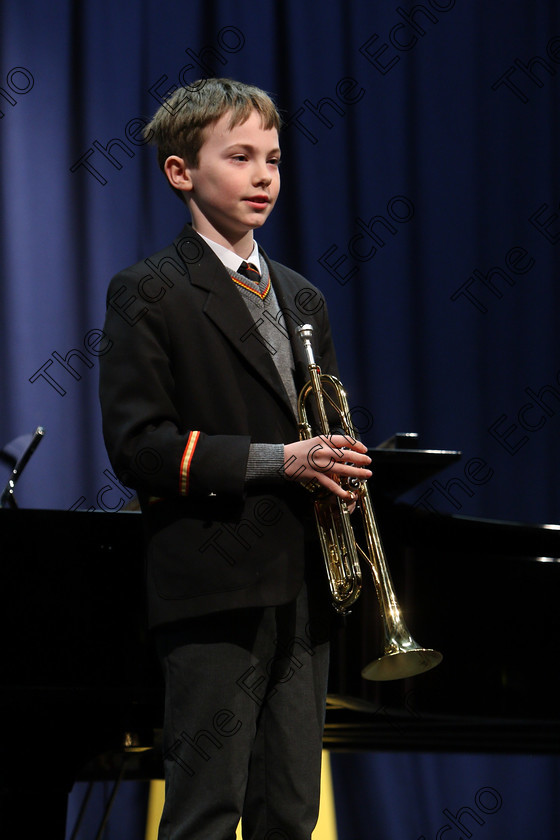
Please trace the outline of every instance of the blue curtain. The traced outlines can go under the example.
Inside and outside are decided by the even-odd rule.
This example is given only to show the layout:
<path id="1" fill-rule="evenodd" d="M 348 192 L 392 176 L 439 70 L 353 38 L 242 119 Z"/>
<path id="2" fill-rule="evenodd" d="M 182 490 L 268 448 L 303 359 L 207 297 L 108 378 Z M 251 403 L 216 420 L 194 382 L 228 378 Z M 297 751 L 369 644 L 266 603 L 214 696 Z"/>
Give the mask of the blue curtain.
<path id="1" fill-rule="evenodd" d="M 443 512 L 540 523 L 559 520 L 560 362 L 558 343 L 560 224 L 559 148 L 560 8 L 555 0 L 521 0 L 513 4 L 457 0 L 394 3 L 219 0 L 120 0 L 116 3 L 26 0 L 2 5 L 0 43 L 0 196 L 3 233 L 0 246 L 1 445 L 43 424 L 47 434 L 17 488 L 20 507 L 118 510 L 130 497 L 113 478 L 102 442 L 97 394 L 97 361 L 104 348 L 102 332 L 106 286 L 112 274 L 169 242 L 185 222 L 184 210 L 169 189 L 139 131 L 171 87 L 210 75 L 224 75 L 257 84 L 274 94 L 285 119 L 282 198 L 259 240 L 272 256 L 298 269 L 324 290 L 329 304 L 342 375 L 353 407 L 360 407 L 367 442 L 373 446 L 398 431 L 416 431 L 424 448 L 461 449 L 463 461 L 406 497 L 409 502 Z M 379 818 L 378 835 L 394 838 L 431 837 L 445 821 L 441 809 L 475 808 L 478 790 L 485 824 L 473 822 L 472 836 L 553 837 L 558 798 L 557 759 L 501 758 L 490 768 L 488 757 L 380 755 L 334 758 L 338 807 L 346 815 L 354 794 L 350 779 L 369 791 L 355 802 L 360 826 Z M 543 829 L 530 822 L 521 830 L 520 812 L 536 800 Z M 409 808 L 401 805 L 402 789 L 386 780 L 405 777 Z M 491 815 L 492 794 L 484 788 L 497 790 L 504 805 Z M 375 836 L 366 828 L 346 836 Z"/>
<path id="2" fill-rule="evenodd" d="M 381 752 L 369 755 L 337 755 L 332 763 L 334 791 L 345 793 L 336 798 L 338 840 L 377 838 L 381 840 L 479 840 L 495 840 L 533 838 L 556 840 L 560 813 L 558 793 L 560 778 L 557 758 L 546 756 L 491 756 L 444 754 L 393 754 Z"/>

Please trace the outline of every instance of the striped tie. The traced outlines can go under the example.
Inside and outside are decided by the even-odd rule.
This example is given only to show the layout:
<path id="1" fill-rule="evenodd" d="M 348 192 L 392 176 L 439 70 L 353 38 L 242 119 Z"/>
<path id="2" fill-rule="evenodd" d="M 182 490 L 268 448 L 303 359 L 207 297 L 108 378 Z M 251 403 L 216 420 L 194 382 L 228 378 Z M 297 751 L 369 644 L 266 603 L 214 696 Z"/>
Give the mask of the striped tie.
<path id="1" fill-rule="evenodd" d="M 238 273 L 258 284 L 260 281 L 261 277 L 260 273 L 256 267 L 252 264 L 245 262 L 244 261 L 238 269 Z"/>

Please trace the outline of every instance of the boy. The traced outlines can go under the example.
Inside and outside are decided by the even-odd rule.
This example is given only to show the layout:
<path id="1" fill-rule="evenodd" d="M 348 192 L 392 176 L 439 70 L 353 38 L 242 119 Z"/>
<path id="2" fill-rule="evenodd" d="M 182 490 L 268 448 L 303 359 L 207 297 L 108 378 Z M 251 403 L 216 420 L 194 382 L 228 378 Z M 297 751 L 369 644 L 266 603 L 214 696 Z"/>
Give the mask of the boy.
<path id="1" fill-rule="evenodd" d="M 313 324 L 315 355 L 324 372 L 337 372 L 326 308 L 322 295 L 298 274 L 269 259 L 256 245 L 252 235 L 269 217 L 279 192 L 279 115 L 269 96 L 257 88 L 225 79 L 206 79 L 174 92 L 145 129 L 158 148 L 158 161 L 175 193 L 186 202 L 192 221 L 170 247 L 117 275 L 110 284 L 105 331 L 113 346 L 102 359 L 100 391 L 105 439 L 110 459 L 121 480 L 138 491 L 146 533 L 146 573 L 149 615 L 166 680 L 164 748 L 166 795 L 159 840 L 233 840 L 241 816 L 244 838 L 259 840 L 309 840 L 317 818 L 328 660 L 327 615 L 330 609 L 323 566 L 311 520 L 312 496 L 300 485 L 314 479 L 335 495 L 352 498 L 336 479 L 341 476 L 369 478 L 367 448 L 340 435 L 297 441 L 296 394 L 308 377 L 303 348 L 294 332 L 299 321 Z"/>

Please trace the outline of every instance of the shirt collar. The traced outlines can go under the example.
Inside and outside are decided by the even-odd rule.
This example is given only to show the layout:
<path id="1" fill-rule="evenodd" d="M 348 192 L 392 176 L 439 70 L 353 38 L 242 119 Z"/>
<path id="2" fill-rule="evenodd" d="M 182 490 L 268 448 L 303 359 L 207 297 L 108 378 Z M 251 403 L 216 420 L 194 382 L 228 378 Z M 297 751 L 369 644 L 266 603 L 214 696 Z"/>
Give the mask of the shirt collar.
<path id="1" fill-rule="evenodd" d="M 213 241 L 207 237 L 199 233 L 199 234 L 214 252 L 228 270 L 237 272 L 239 268 L 244 260 L 231 250 L 220 244 Z M 253 249 L 249 257 L 246 261 L 252 263 L 259 271 L 262 275 L 260 257 L 257 243 L 253 240 Z"/>

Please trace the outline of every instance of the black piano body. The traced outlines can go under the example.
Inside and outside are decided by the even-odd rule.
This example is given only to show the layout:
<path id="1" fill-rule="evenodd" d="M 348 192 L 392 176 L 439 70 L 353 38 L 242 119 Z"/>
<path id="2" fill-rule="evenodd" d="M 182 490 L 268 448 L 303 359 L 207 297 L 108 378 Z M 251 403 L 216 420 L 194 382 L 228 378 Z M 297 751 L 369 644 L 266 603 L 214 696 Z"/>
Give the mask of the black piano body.
<path id="1" fill-rule="evenodd" d="M 141 514 L 129 512 L 116 513 L 25 509 L 0 509 L 1 558 L 0 567 L 2 666 L 0 670 L 0 711 L 3 733 L 0 743 L 0 821 L 4 829 L 10 826 L 17 837 L 39 838 L 48 824 L 51 837 L 64 837 L 68 793 L 77 779 L 144 778 L 159 777 L 160 757 L 153 738 L 161 730 L 163 689 L 159 667 L 146 630 L 144 591 Z"/>
<path id="2" fill-rule="evenodd" d="M 499 522 L 440 514 L 397 502 L 400 494 L 458 458 L 459 454 L 396 449 L 373 452 L 375 475 L 373 498 L 394 584 L 408 628 L 418 643 L 442 651 L 441 665 L 419 677 L 375 684 L 360 677 L 361 667 L 378 656 L 382 646 L 377 598 L 366 568 L 364 590 L 350 617 L 335 620 L 332 663 L 324 743 L 329 750 L 395 750 L 560 753 L 560 722 L 555 693 L 560 616 L 557 605 L 560 588 L 560 529 L 554 526 Z M 142 779 L 161 778 L 162 679 L 146 626 L 143 584 L 142 526 L 140 513 L 4 509 L 0 511 L 2 558 L 0 565 L 2 664 L 0 671 L 0 710 L 5 734 L 0 743 L 0 780 L 2 813 L 17 811 L 18 795 L 28 807 L 28 827 L 33 825 L 29 808 L 49 817 L 51 828 L 64 825 L 67 793 L 76 780 L 115 778 Z"/>
<path id="3" fill-rule="evenodd" d="M 372 586 L 366 588 L 354 612 L 339 630 L 334 643 L 325 743 L 330 749 L 372 749 L 467 752 L 560 753 L 560 714 L 556 692 L 560 627 L 560 529 L 555 526 L 536 526 L 438 514 L 395 504 L 390 510 L 380 509 L 380 529 L 391 566 L 393 581 L 407 625 L 417 643 L 441 651 L 444 659 L 435 669 L 409 679 L 376 683 L 362 680 L 359 669 L 378 656 L 382 646 L 378 607 Z"/>
<path id="4" fill-rule="evenodd" d="M 434 669 L 413 678 L 388 682 L 370 682 L 359 675 L 362 667 L 379 656 L 383 648 L 382 623 L 371 577 L 366 570 L 364 590 L 351 615 L 340 624 L 334 638 L 324 743 L 331 750 L 378 750 L 531 753 L 560 753 L 560 715 L 555 693 L 558 644 L 560 640 L 560 526 L 499 521 L 437 513 L 421 491 L 424 481 L 459 460 L 461 452 L 417 449 L 417 435 L 397 435 L 371 453 L 374 473 L 370 486 L 380 532 L 397 596 L 407 626 L 418 645 L 441 651 L 444 660 Z M 400 503 L 399 498 L 413 488 L 419 488 L 416 505 Z"/>

